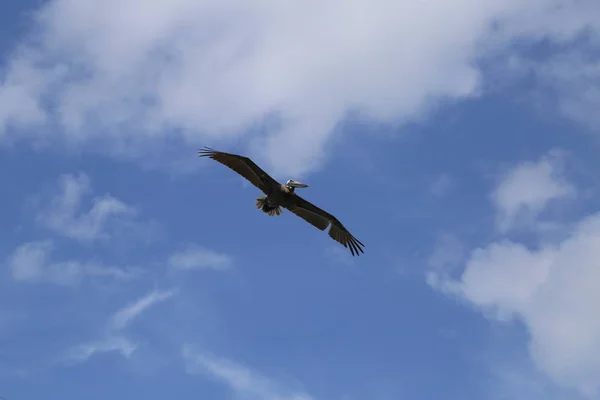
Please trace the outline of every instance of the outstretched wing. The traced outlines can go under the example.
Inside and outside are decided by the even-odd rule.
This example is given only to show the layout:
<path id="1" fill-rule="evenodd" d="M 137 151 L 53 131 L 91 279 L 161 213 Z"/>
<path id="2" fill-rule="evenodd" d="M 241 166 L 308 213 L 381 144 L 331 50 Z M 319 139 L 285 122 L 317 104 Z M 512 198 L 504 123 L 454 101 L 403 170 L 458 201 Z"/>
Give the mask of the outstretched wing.
<path id="1" fill-rule="evenodd" d="M 325 211 L 302 198 L 296 195 L 295 197 L 296 201 L 294 205 L 284 206 L 290 211 L 303 219 L 320 230 L 324 231 L 330 224 L 331 226 L 328 233 L 330 237 L 345 247 L 350 249 L 352 255 L 356 257 L 360 253 L 364 253 L 363 249 L 364 245 L 349 232 L 337 218 Z"/>
<path id="2" fill-rule="evenodd" d="M 204 149 L 199 150 L 198 153 L 199 157 L 208 157 L 226 166 L 236 172 L 262 191 L 266 194 L 270 193 L 272 189 L 280 185 L 280 184 L 259 167 L 250 158 L 234 154 L 216 151 L 205 146 Z"/>

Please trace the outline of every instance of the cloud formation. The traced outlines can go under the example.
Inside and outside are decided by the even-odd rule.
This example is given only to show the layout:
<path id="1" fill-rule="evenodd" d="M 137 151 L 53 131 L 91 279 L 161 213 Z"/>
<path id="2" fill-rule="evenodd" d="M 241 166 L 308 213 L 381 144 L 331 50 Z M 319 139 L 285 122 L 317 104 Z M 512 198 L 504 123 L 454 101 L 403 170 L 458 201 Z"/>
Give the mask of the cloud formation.
<path id="1" fill-rule="evenodd" d="M 463 0 L 410 3 L 381 0 L 337 0 L 284 3 L 274 0 L 256 1 L 158 0 L 149 7 L 143 0 L 97 1 L 51 0 L 39 8 L 31 36 L 15 48 L 10 59 L 5 63 L 0 91 L 0 131 L 8 141 L 34 134 L 38 144 L 64 143 L 68 148 L 82 147 L 147 161 L 150 150 L 164 155 L 169 145 L 180 140 L 190 145 L 212 144 L 245 138 L 252 155 L 267 161 L 277 174 L 299 175 L 318 166 L 339 121 L 353 111 L 378 122 L 394 123 L 421 118 L 437 102 L 478 95 L 482 76 L 474 61 L 481 55 L 494 54 L 510 45 L 515 38 L 543 39 L 564 43 L 576 38 L 585 29 L 596 35 L 600 24 L 600 8 L 595 0 L 493 0 L 489 1 Z"/>
<path id="2" fill-rule="evenodd" d="M 542 158 L 536 162 L 525 162 L 510 169 L 492 194 L 492 200 L 498 212 L 497 221 L 499 230 L 505 233 L 512 228 L 521 225 L 531 225 L 551 201 L 568 196 L 574 196 L 576 192 L 575 188 L 562 176 L 561 161 L 561 153 L 554 152 Z"/>
<path id="3" fill-rule="evenodd" d="M 91 199 L 91 207 L 87 210 L 82 210 L 83 199 L 92 193 L 90 181 L 86 174 L 80 173 L 76 175 L 66 174 L 59 178 L 57 188 L 49 196 L 45 193 L 37 194 L 29 205 L 27 214 L 34 214 L 33 220 L 53 233 L 77 243 L 92 243 L 99 240 L 111 239 L 117 230 L 121 235 L 130 233 L 129 238 L 137 238 L 131 228 L 144 225 L 135 219 L 135 209 L 110 195 L 98 196 Z M 54 239 L 45 239 L 41 240 L 31 240 L 16 247 L 7 258 L 5 263 L 11 271 L 14 280 L 21 282 L 45 282 L 67 286 L 80 284 L 84 278 L 109 278 L 120 281 L 128 281 L 138 276 L 142 271 L 137 268 L 124 268 L 106 265 L 94 258 L 86 259 L 75 259 L 71 257 L 57 261 L 52 253 L 57 251 Z"/>
<path id="4" fill-rule="evenodd" d="M 124 270 L 120 268 L 106 266 L 94 261 L 83 261 L 77 260 L 55 261 L 51 260 L 51 254 L 54 249 L 53 243 L 49 240 L 24 243 L 17 247 L 7 259 L 6 264 L 11 271 L 14 280 L 21 282 L 46 282 L 68 286 L 77 284 L 85 277 L 106 277 L 122 281 L 130 280 L 137 276 L 137 270 Z"/>
<path id="5" fill-rule="evenodd" d="M 173 289 L 166 291 L 153 291 L 149 293 L 128 305 L 116 311 L 111 317 L 108 324 L 103 331 L 100 339 L 92 341 L 75 346 L 68 351 L 66 357 L 68 361 L 77 363 L 86 361 L 91 357 L 96 354 L 115 351 L 119 352 L 123 357 L 128 358 L 134 353 L 139 346 L 138 343 L 127 338 L 124 334 L 125 329 L 137 318 L 152 307 L 168 300 L 176 294 L 177 290 Z"/>
<path id="6" fill-rule="evenodd" d="M 503 320 L 518 318 L 526 325 L 530 336 L 529 350 L 532 357 L 539 367 L 560 383 L 576 387 L 589 396 L 600 394 L 600 319 L 597 312 L 597 305 L 600 301 L 600 293 L 597 289 L 600 284 L 600 272 L 598 261 L 600 257 L 600 212 L 583 219 L 567 239 L 556 245 L 546 244 L 537 250 L 530 249 L 522 244 L 506 240 L 488 245 L 473 251 L 459 280 L 446 282 L 446 289 L 466 299 L 494 317 Z"/>
<path id="7" fill-rule="evenodd" d="M 189 345 L 184 345 L 182 349 L 182 354 L 187 374 L 195 375 L 204 375 L 217 380 L 223 383 L 241 399 L 272 400 L 313 400 L 313 398 L 307 394 L 295 391 L 285 388 L 268 378 L 247 367 L 229 360 L 202 353 L 196 351 Z"/>
<path id="8" fill-rule="evenodd" d="M 231 267 L 233 261 L 231 256 L 201 247 L 193 244 L 180 251 L 173 253 L 169 258 L 167 262 L 168 266 L 172 268 L 184 270 L 203 269 L 225 270 Z"/>
<path id="9" fill-rule="evenodd" d="M 137 348 L 137 344 L 123 337 L 110 337 L 102 341 L 92 342 L 74 347 L 69 353 L 69 361 L 74 362 L 82 362 L 99 353 L 110 352 L 115 351 L 120 353 L 124 358 L 129 358 Z"/>
<path id="10" fill-rule="evenodd" d="M 165 301 L 174 296 L 178 292 L 175 290 L 168 291 L 153 291 L 129 305 L 116 312 L 111 319 L 111 327 L 115 330 L 122 330 L 133 320 L 141 315 L 146 310 L 154 305 Z"/>
<path id="11" fill-rule="evenodd" d="M 566 42 L 558 40 L 560 51 L 548 53 L 542 56 L 537 54 L 533 56 L 529 53 L 511 54 L 506 57 L 507 64 L 501 66 L 502 72 L 518 78 L 511 79 L 510 83 L 522 84 L 522 79 L 535 79 L 536 87 L 527 99 L 531 103 L 543 110 L 555 110 L 592 132 L 597 132 L 600 125 L 600 118 L 596 110 L 600 107 L 600 59 L 597 54 L 598 46 L 598 25 L 597 18 L 591 17 L 597 20 L 590 25 L 589 36 L 585 33 L 581 33 L 576 44 Z M 583 20 L 572 15 L 565 14 L 563 24 L 570 24 L 573 30 Z M 589 10 L 599 16 L 597 3 L 595 10 Z"/>
<path id="12" fill-rule="evenodd" d="M 48 199 L 44 199 L 44 203 L 48 203 L 48 206 L 43 207 L 36 218 L 36 222 L 56 233 L 67 238 L 80 241 L 92 241 L 111 238 L 111 230 L 117 227 L 123 227 L 132 222 L 136 212 L 135 208 L 108 194 L 91 198 L 91 207 L 87 210 L 82 210 L 82 205 L 84 198 L 92 193 L 91 183 L 89 177 L 83 173 L 62 175 L 58 181 L 58 190 Z"/>
<path id="13" fill-rule="evenodd" d="M 504 238 L 472 250 L 468 255 L 461 273 L 455 279 L 439 271 L 431 272 L 428 280 L 434 287 L 466 300 L 491 318 L 506 322 L 518 318 L 525 326 L 529 334 L 529 354 L 537 367 L 559 384 L 577 389 L 582 394 L 591 397 L 600 395 L 600 317 L 597 312 L 597 305 L 600 301 L 600 263 L 600 211 L 585 216 L 571 227 L 564 227 L 561 240 L 545 240 L 541 238 L 536 246 Z M 507 179 L 501 183 L 495 194 L 512 189 L 516 191 L 495 197 L 509 212 L 523 206 L 531 206 L 537 212 L 541 212 L 550 199 L 568 192 L 569 183 L 558 184 L 550 177 L 552 168 L 546 160 L 535 163 L 526 163 L 514 169 Z"/>

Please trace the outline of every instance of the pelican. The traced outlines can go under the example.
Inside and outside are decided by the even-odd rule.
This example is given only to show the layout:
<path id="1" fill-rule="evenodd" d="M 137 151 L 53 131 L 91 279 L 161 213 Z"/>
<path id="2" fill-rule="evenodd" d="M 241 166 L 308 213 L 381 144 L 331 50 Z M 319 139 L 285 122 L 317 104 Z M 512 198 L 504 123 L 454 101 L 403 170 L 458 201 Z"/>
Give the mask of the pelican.
<path id="1" fill-rule="evenodd" d="M 258 197 L 255 204 L 257 208 L 270 216 L 278 216 L 282 214 L 282 207 L 300 217 L 318 229 L 323 231 L 329 226 L 328 236 L 350 250 L 352 256 L 356 256 L 363 252 L 364 245 L 349 232 L 337 218 L 320 208 L 312 204 L 295 193 L 296 189 L 309 187 L 310 186 L 292 179 L 287 180 L 285 184 L 281 184 L 271 177 L 249 158 L 239 155 L 217 151 L 208 147 L 198 150 L 198 157 L 208 157 L 228 167 L 243 177 L 267 195 Z"/>

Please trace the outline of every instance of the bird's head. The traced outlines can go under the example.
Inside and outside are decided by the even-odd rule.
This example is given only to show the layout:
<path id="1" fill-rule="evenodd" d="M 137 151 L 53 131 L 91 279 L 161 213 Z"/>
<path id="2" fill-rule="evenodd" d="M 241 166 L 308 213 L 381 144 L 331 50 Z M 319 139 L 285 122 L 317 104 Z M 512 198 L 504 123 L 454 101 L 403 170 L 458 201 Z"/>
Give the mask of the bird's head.
<path id="1" fill-rule="evenodd" d="M 292 191 L 296 188 L 305 188 L 309 186 L 309 185 L 296 181 L 292 179 L 289 179 L 286 183 L 286 187 L 288 188 Z"/>

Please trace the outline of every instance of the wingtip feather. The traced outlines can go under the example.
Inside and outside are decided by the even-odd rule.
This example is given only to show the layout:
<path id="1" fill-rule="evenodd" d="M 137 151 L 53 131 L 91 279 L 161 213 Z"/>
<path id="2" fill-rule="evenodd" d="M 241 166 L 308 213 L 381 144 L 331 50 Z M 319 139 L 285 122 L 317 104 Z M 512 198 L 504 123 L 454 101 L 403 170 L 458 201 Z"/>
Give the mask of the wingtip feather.
<path id="1" fill-rule="evenodd" d="M 217 153 L 217 151 L 207 146 L 205 146 L 201 149 L 198 149 L 197 154 L 198 152 L 198 156 L 202 157 L 203 156 L 209 156 L 213 155 Z"/>

